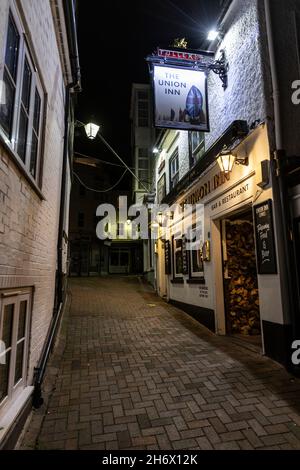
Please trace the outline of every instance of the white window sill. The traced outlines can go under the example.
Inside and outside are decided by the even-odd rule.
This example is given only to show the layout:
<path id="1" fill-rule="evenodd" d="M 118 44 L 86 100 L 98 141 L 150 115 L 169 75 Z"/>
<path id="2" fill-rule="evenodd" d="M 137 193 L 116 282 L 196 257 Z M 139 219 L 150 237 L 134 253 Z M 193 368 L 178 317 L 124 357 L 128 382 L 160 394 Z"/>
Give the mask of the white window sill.
<path id="1" fill-rule="evenodd" d="M 4 146 L 6 151 L 9 153 L 10 157 L 22 174 L 41 200 L 46 200 L 46 199 L 34 178 L 29 174 L 24 164 L 20 159 L 14 150 L 11 148 L 9 140 L 6 137 L 2 130 L 0 128 L 0 143 Z"/>
<path id="2" fill-rule="evenodd" d="M 28 386 L 22 390 L 18 397 L 13 400 L 11 404 L 2 416 L 0 413 L 0 443 L 8 432 L 18 416 L 27 401 L 32 393 L 34 388 L 33 386 Z"/>

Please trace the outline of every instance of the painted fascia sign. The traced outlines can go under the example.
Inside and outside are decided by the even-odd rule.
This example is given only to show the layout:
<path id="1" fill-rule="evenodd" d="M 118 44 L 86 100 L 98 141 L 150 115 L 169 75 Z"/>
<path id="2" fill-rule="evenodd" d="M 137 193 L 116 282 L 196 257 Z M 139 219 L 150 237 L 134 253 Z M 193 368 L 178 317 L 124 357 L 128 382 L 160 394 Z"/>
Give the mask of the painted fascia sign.
<path id="1" fill-rule="evenodd" d="M 190 131 L 209 132 L 208 100 L 207 95 L 207 77 L 205 71 L 197 69 L 157 64 L 153 64 L 154 113 L 155 119 L 154 125 L 158 128 L 169 128 Z"/>

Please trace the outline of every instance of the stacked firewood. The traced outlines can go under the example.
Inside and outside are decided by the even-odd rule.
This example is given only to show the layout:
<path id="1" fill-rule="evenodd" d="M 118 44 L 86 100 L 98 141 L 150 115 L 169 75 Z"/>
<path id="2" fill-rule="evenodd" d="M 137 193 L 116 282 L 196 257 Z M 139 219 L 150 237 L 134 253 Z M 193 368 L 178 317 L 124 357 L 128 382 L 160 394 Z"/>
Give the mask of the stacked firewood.
<path id="1" fill-rule="evenodd" d="M 238 220 L 226 222 L 227 268 L 228 279 L 225 283 L 225 290 L 227 317 L 227 329 L 228 333 L 237 333 L 245 335 L 255 335 L 260 333 L 259 303 L 257 279 L 253 224 L 249 221 Z"/>

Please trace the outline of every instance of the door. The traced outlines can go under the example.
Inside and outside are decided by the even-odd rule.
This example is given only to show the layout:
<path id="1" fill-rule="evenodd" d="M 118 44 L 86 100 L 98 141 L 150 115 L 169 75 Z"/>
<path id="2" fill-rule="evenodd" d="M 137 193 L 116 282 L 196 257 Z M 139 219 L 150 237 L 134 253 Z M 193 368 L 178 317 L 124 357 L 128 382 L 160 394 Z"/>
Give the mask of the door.
<path id="1" fill-rule="evenodd" d="M 251 342 L 261 344 L 260 334 L 261 330 L 260 323 L 259 298 L 256 264 L 255 244 L 252 211 L 249 211 L 225 218 L 222 222 L 222 243 L 223 265 L 224 296 L 226 328 L 226 333 L 232 335 L 236 335 Z"/>
<path id="2" fill-rule="evenodd" d="M 110 250 L 109 265 L 109 273 L 114 274 L 128 274 L 130 271 L 130 251 L 127 249 L 113 248 Z"/>

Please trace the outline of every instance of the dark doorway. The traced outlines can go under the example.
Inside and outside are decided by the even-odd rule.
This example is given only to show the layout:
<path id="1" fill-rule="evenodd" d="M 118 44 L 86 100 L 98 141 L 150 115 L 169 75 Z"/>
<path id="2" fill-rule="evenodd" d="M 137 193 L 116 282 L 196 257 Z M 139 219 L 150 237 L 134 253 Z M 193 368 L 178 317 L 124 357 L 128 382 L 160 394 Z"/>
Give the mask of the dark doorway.
<path id="1" fill-rule="evenodd" d="M 238 337 L 258 346 L 261 346 L 261 332 L 257 275 L 253 221 L 252 210 L 237 214 L 222 221 L 222 238 L 223 270 L 226 324 L 226 333 Z"/>

